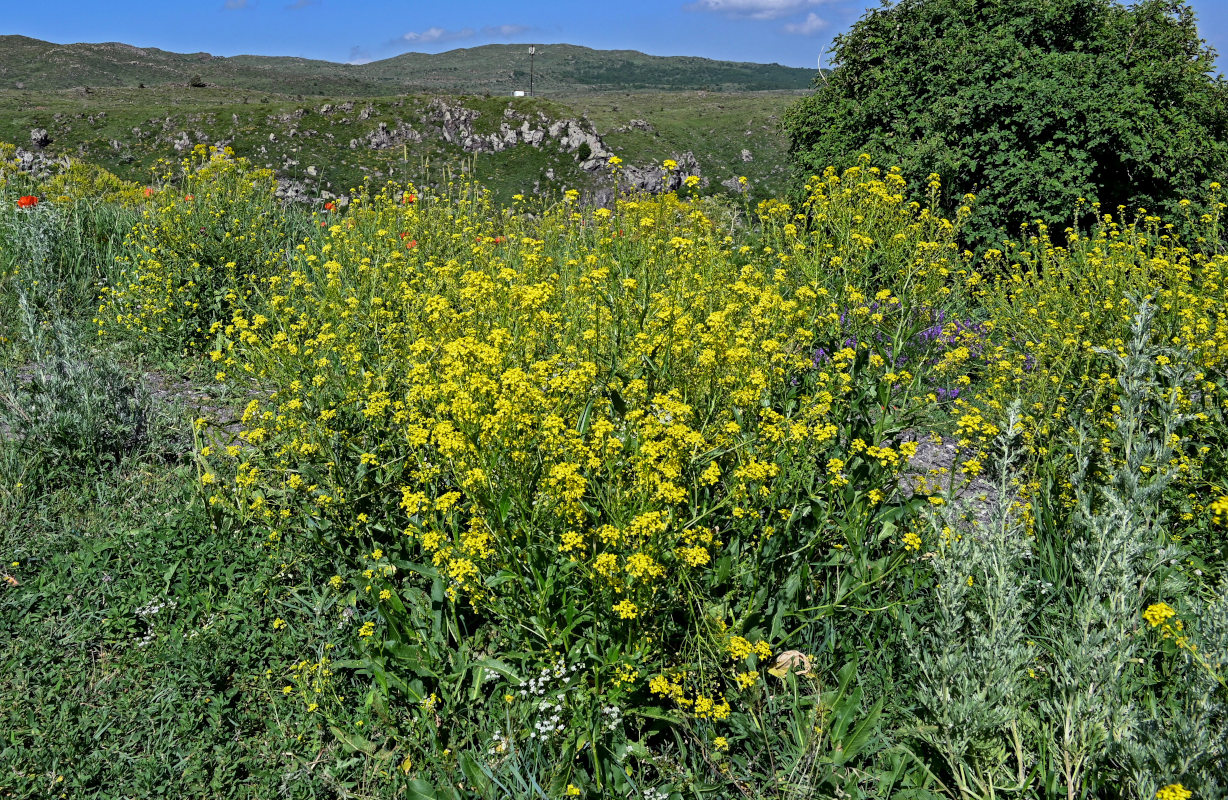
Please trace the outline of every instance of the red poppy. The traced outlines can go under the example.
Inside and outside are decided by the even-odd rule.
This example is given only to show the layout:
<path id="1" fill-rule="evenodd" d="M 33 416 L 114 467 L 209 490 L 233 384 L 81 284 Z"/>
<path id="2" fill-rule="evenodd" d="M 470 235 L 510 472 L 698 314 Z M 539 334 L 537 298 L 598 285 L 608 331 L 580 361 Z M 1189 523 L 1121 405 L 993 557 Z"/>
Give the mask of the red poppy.
<path id="1" fill-rule="evenodd" d="M 408 204 L 416 202 L 416 195 L 408 193 L 403 194 L 402 202 L 405 204 Z"/>
<path id="2" fill-rule="evenodd" d="M 502 235 L 494 237 L 493 242 L 496 244 L 500 244 L 504 243 L 507 239 Z"/>
<path id="3" fill-rule="evenodd" d="M 144 190 L 144 197 L 148 197 L 152 196 L 154 191 L 152 187 L 146 187 Z"/>
<path id="4" fill-rule="evenodd" d="M 17 201 L 17 206 L 20 208 L 25 208 L 32 207 L 38 204 L 39 198 L 35 196 L 22 196 Z"/>
<path id="5" fill-rule="evenodd" d="M 332 201 L 324 203 L 324 211 L 331 211 L 335 209 L 335 205 Z"/>
<path id="6" fill-rule="evenodd" d="M 412 249 L 416 247 L 417 245 L 416 239 L 412 240 L 410 240 L 407 244 L 407 249 Z"/>
<path id="7" fill-rule="evenodd" d="M 193 201 L 194 199 L 194 195 L 190 194 L 184 196 L 185 201 Z"/>

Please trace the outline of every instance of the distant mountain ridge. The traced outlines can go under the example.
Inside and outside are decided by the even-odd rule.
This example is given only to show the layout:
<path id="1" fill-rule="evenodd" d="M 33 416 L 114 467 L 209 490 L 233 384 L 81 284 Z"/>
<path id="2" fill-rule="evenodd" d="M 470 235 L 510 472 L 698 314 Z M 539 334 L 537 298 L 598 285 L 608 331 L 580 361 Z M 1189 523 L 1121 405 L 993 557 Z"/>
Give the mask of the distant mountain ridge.
<path id="1" fill-rule="evenodd" d="M 415 92 L 508 94 L 529 88 L 528 46 L 492 44 L 435 54 L 409 53 L 364 64 L 346 64 L 293 57 L 245 55 L 224 57 L 204 53 L 184 54 L 117 43 L 57 44 L 18 35 L 0 35 L 0 89 L 58 90 L 76 88 L 202 83 L 238 89 L 319 96 L 373 96 Z M 622 91 L 754 91 L 807 89 L 815 71 L 778 65 L 723 61 L 688 56 L 653 56 L 631 50 L 597 50 L 569 44 L 539 45 L 534 66 L 534 88 L 538 94 Z"/>

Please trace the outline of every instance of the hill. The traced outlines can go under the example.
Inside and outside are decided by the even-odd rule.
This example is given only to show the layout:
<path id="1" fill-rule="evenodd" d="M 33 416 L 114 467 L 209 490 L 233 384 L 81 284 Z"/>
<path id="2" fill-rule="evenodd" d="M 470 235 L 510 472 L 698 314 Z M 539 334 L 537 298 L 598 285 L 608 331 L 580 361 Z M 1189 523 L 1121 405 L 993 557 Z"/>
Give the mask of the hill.
<path id="1" fill-rule="evenodd" d="M 131 87 L 199 83 L 244 90 L 298 95 L 359 97 L 421 92 L 464 94 L 503 93 L 528 89 L 530 65 L 525 45 L 487 45 L 435 54 L 409 53 L 360 65 L 287 57 L 249 55 L 222 57 L 204 53 L 184 54 L 117 43 L 58 44 L 22 36 L 0 36 L 0 89 L 48 91 L 84 87 Z M 539 45 L 534 67 L 536 92 L 548 95 L 619 91 L 751 91 L 807 89 L 814 75 L 812 70 L 765 64 L 722 61 L 695 57 L 653 56 L 630 50 L 598 50 L 567 44 Z"/>
<path id="2" fill-rule="evenodd" d="M 797 92 L 587 92 L 553 98 L 427 94 L 304 98 L 257 91 L 165 85 L 146 88 L 103 88 L 48 91 L 0 90 L 0 138 L 50 157 L 70 156 L 99 164 L 127 179 L 146 182 L 165 171 L 161 159 L 176 160 L 197 144 L 231 146 L 238 154 L 275 171 L 298 200 L 347 195 L 367 180 L 432 181 L 446 169 L 471 171 L 504 202 L 517 193 L 598 192 L 611 186 L 607 158 L 615 154 L 625 162 L 623 186 L 637 169 L 643 179 L 666 159 L 674 159 L 701 178 L 703 191 L 725 192 L 739 176 L 747 176 L 750 194 L 760 197 L 784 191 L 791 173 L 778 119 Z"/>

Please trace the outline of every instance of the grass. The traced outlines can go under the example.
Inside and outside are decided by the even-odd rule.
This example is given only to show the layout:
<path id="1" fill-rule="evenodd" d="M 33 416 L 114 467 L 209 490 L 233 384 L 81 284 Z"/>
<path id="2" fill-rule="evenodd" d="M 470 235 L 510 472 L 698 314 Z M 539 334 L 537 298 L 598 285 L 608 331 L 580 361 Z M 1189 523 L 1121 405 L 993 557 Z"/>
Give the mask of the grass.
<path id="1" fill-rule="evenodd" d="M 32 128 L 46 129 L 53 140 L 47 152 L 87 159 L 126 179 L 147 184 L 161 174 L 159 160 L 180 158 L 175 141 L 226 143 L 254 163 L 273 169 L 280 177 L 301 183 L 310 195 L 321 198 L 350 194 L 369 180 L 435 181 L 446 164 L 455 172 L 475 158 L 457 144 L 444 141 L 436 123 L 424 123 L 435 95 L 366 97 L 326 96 L 307 101 L 280 94 L 225 88 L 158 87 L 144 88 L 95 88 L 89 95 L 78 91 L 0 91 L 0 141 L 27 142 Z M 746 174 L 757 197 L 782 193 L 788 183 L 787 146 L 776 120 L 795 95 L 787 92 L 727 93 L 681 93 L 624 93 L 613 95 L 554 95 L 544 99 L 466 96 L 444 98 L 449 104 L 479 112 L 474 127 L 481 135 L 498 131 L 505 109 L 553 120 L 588 117 L 610 148 L 630 165 L 652 166 L 691 150 L 717 192 L 722 181 Z M 476 155 L 478 175 L 502 203 L 518 193 L 593 189 L 604 181 L 579 169 L 574 155 L 548 145 L 539 150 L 523 143 L 502 152 Z M 393 130 L 404 121 L 426 136 L 425 141 L 378 151 L 368 147 L 365 137 L 383 123 Z M 655 132 L 614 132 L 635 118 L 649 122 Z M 326 104 L 338 109 L 348 102 L 353 110 L 318 113 Z M 748 149 L 755 160 L 743 163 L 741 149 Z"/>
<path id="2" fill-rule="evenodd" d="M 213 529 L 195 490 L 195 466 L 150 464 L 133 459 L 113 474 L 92 484 L 69 487 L 18 507 L 9 506 L 3 537 L 7 573 L 17 581 L 0 599 L 6 646 L 0 654 L 0 714 L 6 733 L 0 753 L 0 796 L 142 797 L 178 794 L 200 797 L 329 797 L 363 781 L 364 766 L 340 763 L 332 737 L 314 724 L 303 703 L 287 703 L 281 690 L 289 678 L 284 667 L 339 635 L 331 601 L 305 587 L 322 584 L 325 576 L 304 563 L 284 565 L 264 548 L 252 548 L 243 532 Z M 278 617 L 293 621 L 285 629 L 273 626 Z"/>
<path id="3" fill-rule="evenodd" d="M 700 92 L 680 94 L 626 92 L 612 95 L 566 95 L 559 99 L 580 114 L 590 119 L 611 149 L 628 164 L 657 164 L 688 151 L 693 153 L 715 191 L 723 181 L 747 175 L 753 194 L 758 197 L 782 196 L 796 176 L 788 161 L 788 144 L 780 129 L 779 118 L 787 105 L 801 95 L 793 92 L 729 93 Z M 629 128 L 632 120 L 642 120 L 652 125 L 652 131 Z M 750 162 L 743 159 L 743 150 L 749 151 Z"/>

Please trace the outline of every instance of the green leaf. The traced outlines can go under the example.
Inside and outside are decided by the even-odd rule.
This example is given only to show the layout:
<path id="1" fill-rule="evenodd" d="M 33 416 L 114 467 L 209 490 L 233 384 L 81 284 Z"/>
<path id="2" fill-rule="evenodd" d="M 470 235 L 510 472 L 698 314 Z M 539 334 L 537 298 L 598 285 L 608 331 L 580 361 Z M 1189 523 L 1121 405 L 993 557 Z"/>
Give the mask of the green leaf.
<path id="1" fill-rule="evenodd" d="M 344 730 L 334 725 L 330 725 L 330 730 L 336 738 L 349 753 L 360 752 L 369 755 L 375 754 L 377 746 L 364 737 L 354 732 Z"/>
<path id="2" fill-rule="evenodd" d="M 414 779 L 409 781 L 406 787 L 406 796 L 408 800 L 442 800 L 433 785 L 421 779 Z"/>
<path id="3" fill-rule="evenodd" d="M 469 751 L 462 752 L 458 760 L 461 770 L 472 787 L 484 797 L 492 796 L 493 785 L 489 777 Z"/>

